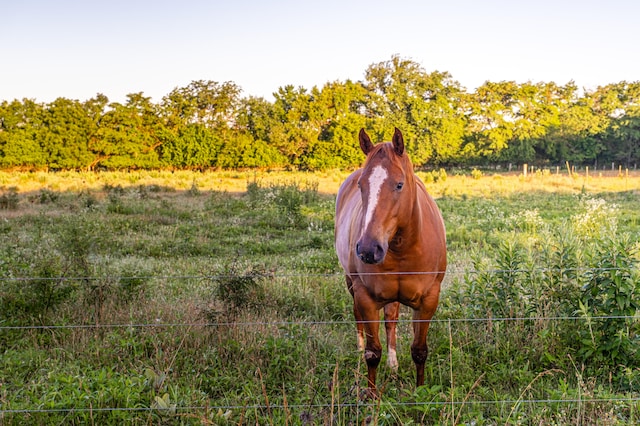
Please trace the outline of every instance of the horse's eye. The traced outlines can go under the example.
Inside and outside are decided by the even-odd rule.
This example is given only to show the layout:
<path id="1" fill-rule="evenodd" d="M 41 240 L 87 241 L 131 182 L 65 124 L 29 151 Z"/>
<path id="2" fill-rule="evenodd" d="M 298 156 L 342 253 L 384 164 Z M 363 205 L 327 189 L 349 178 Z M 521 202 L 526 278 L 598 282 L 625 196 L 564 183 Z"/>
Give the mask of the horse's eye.
<path id="1" fill-rule="evenodd" d="M 399 182 L 398 184 L 397 182 L 396 189 L 397 190 L 399 191 L 402 190 L 404 184 L 403 182 Z"/>

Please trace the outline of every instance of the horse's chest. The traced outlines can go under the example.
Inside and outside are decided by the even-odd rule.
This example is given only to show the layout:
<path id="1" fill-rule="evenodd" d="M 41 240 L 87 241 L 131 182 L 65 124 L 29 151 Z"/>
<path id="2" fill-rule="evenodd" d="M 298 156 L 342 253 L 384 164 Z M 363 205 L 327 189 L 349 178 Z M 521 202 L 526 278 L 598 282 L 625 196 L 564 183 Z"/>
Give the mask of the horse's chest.
<path id="1" fill-rule="evenodd" d="M 381 303 L 386 303 L 399 301 L 406 305 L 410 306 L 419 301 L 422 296 L 424 288 L 424 283 L 420 280 L 413 277 L 402 274 L 396 274 L 392 273 L 386 274 L 383 273 L 381 276 L 371 277 L 364 280 L 364 284 L 373 299 Z"/>
<path id="2" fill-rule="evenodd" d="M 365 281 L 365 286 L 374 299 L 380 302 L 398 301 L 399 288 L 400 288 L 398 280 L 394 278 L 382 280 L 378 279 Z"/>

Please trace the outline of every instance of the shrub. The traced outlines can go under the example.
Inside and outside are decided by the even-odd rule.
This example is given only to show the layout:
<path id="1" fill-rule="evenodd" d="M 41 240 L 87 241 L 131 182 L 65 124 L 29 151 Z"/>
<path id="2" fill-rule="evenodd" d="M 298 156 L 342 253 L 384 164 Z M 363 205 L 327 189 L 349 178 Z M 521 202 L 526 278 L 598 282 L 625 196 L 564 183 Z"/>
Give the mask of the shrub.
<path id="1" fill-rule="evenodd" d="M 260 207 L 260 211 L 266 216 L 268 216 L 268 224 L 277 228 L 303 229 L 307 227 L 307 223 L 305 216 L 302 212 L 302 206 L 317 202 L 319 198 L 318 193 L 318 182 L 308 182 L 302 183 L 296 182 L 274 183 L 276 184 L 263 185 L 258 181 L 247 182 L 247 195 L 249 199 L 249 204 L 254 207 Z"/>
<path id="2" fill-rule="evenodd" d="M 578 352 L 584 361 L 592 359 L 597 362 L 612 367 L 619 365 L 638 364 L 637 357 L 640 341 L 640 325 L 636 316 L 640 310 L 640 272 L 637 258 L 638 246 L 632 244 L 630 238 L 626 236 L 618 239 L 608 238 L 596 250 L 593 268 L 587 272 L 587 281 L 582 291 L 578 313 L 587 320 L 588 328 L 580 330 L 581 346 Z"/>
<path id="3" fill-rule="evenodd" d="M 13 210 L 17 209 L 19 201 L 19 197 L 16 188 L 9 188 L 6 192 L 0 195 L 0 209 L 7 210 Z"/>
<path id="4" fill-rule="evenodd" d="M 31 200 L 40 204 L 48 204 L 57 202 L 59 198 L 59 193 L 50 190 L 45 188 L 40 190 L 38 194 L 32 197 L 31 196 Z"/>
<path id="5" fill-rule="evenodd" d="M 221 315 L 225 321 L 234 320 L 240 312 L 246 310 L 254 311 L 259 310 L 263 307 L 264 297 L 264 292 L 263 279 L 268 275 L 262 270 L 253 266 L 249 267 L 247 270 L 241 271 L 240 266 L 234 263 L 224 269 L 221 273 L 213 275 L 211 279 L 215 285 L 211 293 L 213 298 L 204 309 L 204 315 L 210 320 L 217 321 Z"/>

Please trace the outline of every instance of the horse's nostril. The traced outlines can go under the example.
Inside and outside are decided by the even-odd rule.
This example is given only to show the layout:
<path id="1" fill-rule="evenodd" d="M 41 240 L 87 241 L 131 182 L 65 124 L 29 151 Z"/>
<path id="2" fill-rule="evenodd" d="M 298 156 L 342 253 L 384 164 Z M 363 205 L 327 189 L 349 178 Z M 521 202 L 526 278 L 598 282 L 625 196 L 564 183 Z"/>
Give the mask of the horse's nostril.
<path id="1" fill-rule="evenodd" d="M 368 243 L 362 244 L 357 241 L 355 248 L 355 253 L 358 258 L 365 263 L 370 264 L 377 264 L 383 261 L 385 254 L 385 249 L 381 244 L 377 243 L 367 244 Z"/>
<path id="2" fill-rule="evenodd" d="M 373 257 L 373 262 L 375 263 L 379 263 L 384 259 L 385 253 L 383 247 L 380 245 L 376 245 L 375 250 Z"/>

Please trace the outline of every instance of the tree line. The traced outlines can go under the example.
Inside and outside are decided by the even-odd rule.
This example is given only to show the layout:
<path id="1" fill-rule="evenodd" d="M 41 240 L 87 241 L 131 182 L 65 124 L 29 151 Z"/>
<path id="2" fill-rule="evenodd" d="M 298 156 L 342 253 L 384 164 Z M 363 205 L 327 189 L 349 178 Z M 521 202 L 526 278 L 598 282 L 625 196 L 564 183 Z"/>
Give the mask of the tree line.
<path id="1" fill-rule="evenodd" d="M 365 127 L 374 141 L 389 140 L 394 127 L 402 129 L 408 152 L 417 167 L 460 165 L 517 164 L 527 163 L 541 166 L 566 163 L 601 166 L 612 163 L 635 167 L 640 157 L 640 81 L 613 83 L 590 90 L 580 90 L 573 81 L 562 86 L 554 83 L 487 82 L 470 93 L 446 72 L 426 72 L 418 63 L 394 55 L 390 60 L 369 65 L 363 81 L 335 81 L 310 90 L 290 85 L 278 88 L 272 102 L 260 97 L 241 97 L 241 88 L 234 83 L 199 80 L 173 90 L 156 104 L 141 92 L 128 94 L 125 103 L 111 102 L 102 93 L 84 102 L 60 97 L 49 104 L 28 99 L 4 101 L 0 104 L 0 168 L 67 170 L 131 169 L 290 168 L 313 170 L 356 167 L 363 161 L 355 138 L 359 129 Z"/>

